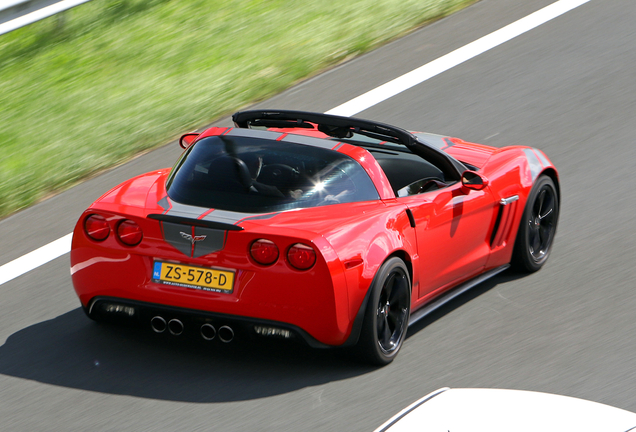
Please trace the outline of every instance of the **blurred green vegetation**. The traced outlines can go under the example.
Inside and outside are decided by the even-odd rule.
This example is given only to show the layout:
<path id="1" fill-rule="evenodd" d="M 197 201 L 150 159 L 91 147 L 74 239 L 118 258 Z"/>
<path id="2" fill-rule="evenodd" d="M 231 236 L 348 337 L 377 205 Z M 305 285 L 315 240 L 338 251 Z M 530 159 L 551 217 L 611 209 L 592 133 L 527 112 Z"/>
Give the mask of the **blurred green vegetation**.
<path id="1" fill-rule="evenodd" d="M 181 133 L 204 125 L 249 103 L 266 98 L 325 68 L 351 56 L 365 52 L 426 22 L 449 14 L 476 0 L 296 0 L 292 2 L 279 0 L 95 0 L 0 37 L 0 218 L 69 186 L 99 170 L 118 164 L 138 153 L 169 141 Z"/>

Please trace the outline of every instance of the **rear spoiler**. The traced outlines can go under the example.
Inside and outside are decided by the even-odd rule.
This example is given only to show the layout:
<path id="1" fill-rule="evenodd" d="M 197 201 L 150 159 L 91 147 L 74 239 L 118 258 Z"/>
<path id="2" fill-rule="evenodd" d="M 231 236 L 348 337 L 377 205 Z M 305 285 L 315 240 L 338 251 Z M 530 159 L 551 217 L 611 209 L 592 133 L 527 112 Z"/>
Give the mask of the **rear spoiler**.
<path id="1" fill-rule="evenodd" d="M 147 218 L 165 222 L 190 225 L 222 230 L 229 231 L 237 231 L 244 230 L 244 228 L 240 226 L 227 223 L 192 218 L 160 214 L 148 214 Z"/>

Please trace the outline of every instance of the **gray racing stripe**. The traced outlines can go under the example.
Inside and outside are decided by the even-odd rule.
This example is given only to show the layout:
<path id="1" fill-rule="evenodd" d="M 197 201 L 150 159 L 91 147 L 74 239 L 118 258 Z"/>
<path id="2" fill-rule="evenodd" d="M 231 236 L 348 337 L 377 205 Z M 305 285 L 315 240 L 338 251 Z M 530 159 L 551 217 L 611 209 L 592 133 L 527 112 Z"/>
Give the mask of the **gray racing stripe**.
<path id="1" fill-rule="evenodd" d="M 289 142 L 317 147 L 328 149 L 332 150 L 331 149 L 339 143 L 331 140 L 293 134 L 289 134 L 280 141 Z"/>
<path id="2" fill-rule="evenodd" d="M 266 139 L 271 140 L 277 140 L 284 134 L 280 132 L 269 131 L 265 130 L 251 129 L 234 128 L 224 136 L 250 137 Z"/>
<path id="3" fill-rule="evenodd" d="M 258 220 L 266 220 L 274 217 L 280 214 L 282 212 L 275 212 L 277 213 L 261 214 L 246 217 L 241 221 Z"/>
<path id="4" fill-rule="evenodd" d="M 542 166 L 539 160 L 534 152 L 530 149 L 523 149 L 524 152 L 527 158 L 533 182 L 542 170 Z"/>
<path id="5" fill-rule="evenodd" d="M 170 208 L 170 202 L 168 197 L 166 196 L 156 203 L 162 208 L 164 209 L 164 212 L 169 210 Z"/>
<path id="6" fill-rule="evenodd" d="M 173 205 L 165 214 L 171 216 L 187 217 L 188 218 L 197 219 L 210 210 L 206 208 L 182 204 L 181 204 L 172 200 L 168 201 Z"/>
<path id="7" fill-rule="evenodd" d="M 227 231 L 202 227 L 193 227 L 188 225 L 162 221 L 161 223 L 163 229 L 164 239 L 184 255 L 195 258 L 223 249 Z"/>
<path id="8" fill-rule="evenodd" d="M 235 224 L 239 221 L 248 218 L 254 218 L 262 215 L 258 213 L 245 213 L 237 212 L 222 210 L 215 210 L 201 219 L 203 220 L 210 221 L 214 221 L 232 224 Z"/>
<path id="9" fill-rule="evenodd" d="M 280 212 L 267 214 L 255 213 L 246 213 L 222 210 L 212 210 L 210 213 L 210 209 L 201 207 L 183 204 L 170 200 L 172 207 L 164 214 L 168 216 L 175 216 L 207 221 L 218 222 L 235 225 L 238 221 L 254 219 L 267 219 L 273 217 Z M 167 208 L 167 204 L 163 203 L 164 198 L 159 203 L 163 208 Z M 203 217 L 204 213 L 208 213 Z"/>
<path id="10" fill-rule="evenodd" d="M 201 241 L 195 242 L 194 249 L 193 258 L 197 258 L 204 255 L 224 249 L 224 247 L 227 231 L 202 227 L 194 227 L 195 235 L 198 236 L 205 236 L 205 239 Z"/>
<path id="11" fill-rule="evenodd" d="M 190 234 L 191 230 L 190 226 L 180 224 L 176 224 L 168 222 L 161 222 L 163 230 L 164 238 L 169 244 L 185 255 L 191 257 L 192 255 L 192 243 L 184 238 L 181 233 Z"/>
<path id="12" fill-rule="evenodd" d="M 543 153 L 542 151 L 536 148 L 533 148 L 534 152 L 539 158 L 544 167 L 546 167 L 550 165 L 550 163 L 547 158 Z"/>

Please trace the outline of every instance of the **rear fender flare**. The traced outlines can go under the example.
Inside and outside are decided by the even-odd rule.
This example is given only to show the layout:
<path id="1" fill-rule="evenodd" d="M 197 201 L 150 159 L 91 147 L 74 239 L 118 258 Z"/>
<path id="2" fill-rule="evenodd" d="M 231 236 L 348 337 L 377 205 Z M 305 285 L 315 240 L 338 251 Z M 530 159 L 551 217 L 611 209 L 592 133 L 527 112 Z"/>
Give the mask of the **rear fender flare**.
<path id="1" fill-rule="evenodd" d="M 345 342 L 341 347 L 351 347 L 357 344 L 359 339 L 366 309 L 371 294 L 371 288 L 377 276 L 378 278 L 377 272 L 386 261 L 393 257 L 398 257 L 404 262 L 409 272 L 412 281 L 413 273 L 413 267 L 409 255 L 403 250 L 396 250 L 382 261 L 379 265 L 375 267 L 376 273 L 368 287 L 364 298 L 359 308 L 353 323 L 351 333 Z"/>

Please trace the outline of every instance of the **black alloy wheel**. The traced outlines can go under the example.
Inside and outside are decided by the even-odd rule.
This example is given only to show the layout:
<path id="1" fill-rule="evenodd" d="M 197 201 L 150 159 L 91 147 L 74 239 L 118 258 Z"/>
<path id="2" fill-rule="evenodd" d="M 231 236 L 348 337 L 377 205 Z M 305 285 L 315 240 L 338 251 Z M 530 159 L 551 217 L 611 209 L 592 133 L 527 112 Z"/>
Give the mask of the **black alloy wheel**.
<path id="1" fill-rule="evenodd" d="M 547 176 L 540 176 L 534 186 L 529 196 L 520 225 L 513 254 L 512 264 L 518 270 L 526 272 L 534 272 L 540 269 L 546 262 L 550 253 L 557 227 L 559 211 L 559 201 L 553 180 Z"/>
<path id="2" fill-rule="evenodd" d="M 371 287 L 371 294 L 367 308 L 361 335 L 357 347 L 363 361 L 377 365 L 385 365 L 391 362 L 400 350 L 407 330 L 410 313 L 411 282 L 407 268 L 401 259 L 394 257 L 385 262 L 376 275 Z"/>

